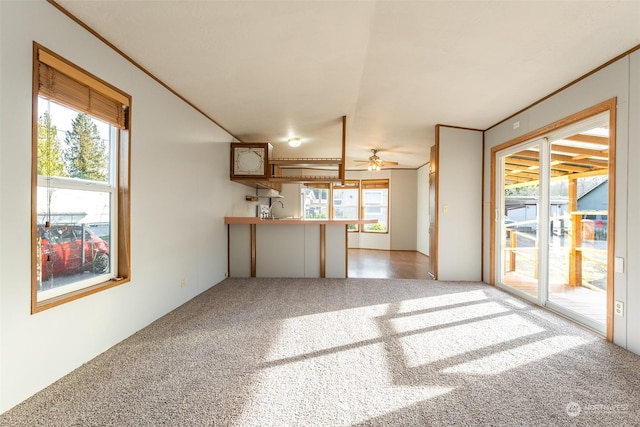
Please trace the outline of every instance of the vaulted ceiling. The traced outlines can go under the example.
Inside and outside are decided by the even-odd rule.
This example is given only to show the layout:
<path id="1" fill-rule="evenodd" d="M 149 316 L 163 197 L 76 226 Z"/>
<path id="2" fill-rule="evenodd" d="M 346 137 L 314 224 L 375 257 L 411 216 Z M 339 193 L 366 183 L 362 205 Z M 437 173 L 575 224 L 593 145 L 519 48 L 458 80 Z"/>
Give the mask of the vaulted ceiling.
<path id="1" fill-rule="evenodd" d="M 427 163 L 436 123 L 484 130 L 640 43 L 640 2 L 632 1 L 277 1 L 104 1 L 60 0 L 56 2 L 243 142 L 271 141 L 277 157 L 341 157 L 341 116 L 347 115 L 347 168 L 356 168 L 355 159 L 367 159 L 375 147 L 381 159 L 398 163 L 398 168 L 415 168 Z M 285 143 L 290 137 L 302 138 L 302 145 L 294 150 Z"/>

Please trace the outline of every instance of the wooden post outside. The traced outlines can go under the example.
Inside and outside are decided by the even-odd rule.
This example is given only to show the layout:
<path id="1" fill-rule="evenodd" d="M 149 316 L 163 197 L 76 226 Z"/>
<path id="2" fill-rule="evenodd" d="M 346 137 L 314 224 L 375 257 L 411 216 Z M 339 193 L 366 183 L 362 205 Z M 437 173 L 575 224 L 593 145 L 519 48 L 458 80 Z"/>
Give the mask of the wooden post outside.
<path id="1" fill-rule="evenodd" d="M 514 272 L 516 269 L 516 254 L 515 252 L 517 248 L 517 231 L 513 229 L 509 231 L 510 235 L 510 244 L 509 271 Z"/>
<path id="2" fill-rule="evenodd" d="M 577 249 L 582 246 L 582 225 L 581 220 L 582 216 L 574 213 L 577 211 L 577 179 L 568 178 L 568 209 L 571 216 L 571 247 L 569 257 L 569 286 L 581 286 L 582 282 L 582 252 Z"/>
<path id="3" fill-rule="evenodd" d="M 582 215 L 578 214 L 572 213 L 571 217 L 572 225 L 572 231 L 569 273 L 569 285 L 574 286 L 582 286 L 582 251 L 580 250 L 582 245 Z"/>

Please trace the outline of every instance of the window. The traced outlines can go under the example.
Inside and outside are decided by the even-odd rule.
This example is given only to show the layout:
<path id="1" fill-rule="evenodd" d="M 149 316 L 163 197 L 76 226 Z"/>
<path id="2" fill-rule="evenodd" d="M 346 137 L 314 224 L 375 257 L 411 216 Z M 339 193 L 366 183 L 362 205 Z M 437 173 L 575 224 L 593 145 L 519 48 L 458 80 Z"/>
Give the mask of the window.
<path id="1" fill-rule="evenodd" d="M 302 201 L 302 218 L 307 219 L 325 219 L 330 217 L 328 210 L 329 210 L 328 195 L 329 197 L 329 184 L 317 183 L 315 184 L 309 184 L 306 186 L 302 187 L 301 193 Z"/>
<path id="2" fill-rule="evenodd" d="M 32 181 L 32 313 L 129 281 L 129 146 L 128 138 L 130 97 L 44 48 L 34 42 L 34 102 Z"/>
<path id="3" fill-rule="evenodd" d="M 345 181 L 344 185 L 338 184 L 334 184 L 332 193 L 333 207 L 333 217 L 336 219 L 358 219 L 359 205 L 359 192 L 360 190 L 359 181 Z M 347 228 L 350 231 L 358 231 L 358 224 L 349 224 Z"/>
<path id="4" fill-rule="evenodd" d="M 388 232 L 388 196 L 389 180 L 363 180 L 361 185 L 362 189 L 362 219 L 377 219 L 379 223 L 371 224 L 366 224 L 362 227 L 364 232 L 371 232 L 384 233 Z"/>

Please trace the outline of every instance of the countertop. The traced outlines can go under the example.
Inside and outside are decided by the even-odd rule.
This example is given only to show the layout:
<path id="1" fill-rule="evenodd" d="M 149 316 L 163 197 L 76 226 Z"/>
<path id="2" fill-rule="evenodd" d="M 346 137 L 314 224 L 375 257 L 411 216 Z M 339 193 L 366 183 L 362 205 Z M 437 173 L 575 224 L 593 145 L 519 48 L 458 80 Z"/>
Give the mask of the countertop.
<path id="1" fill-rule="evenodd" d="M 263 219 L 256 217 L 225 217 L 225 224 L 240 224 L 275 225 L 337 225 L 360 224 L 373 224 L 379 221 L 375 219 L 360 219 L 356 220 L 352 219 L 311 219 L 291 218 L 269 219 Z"/>

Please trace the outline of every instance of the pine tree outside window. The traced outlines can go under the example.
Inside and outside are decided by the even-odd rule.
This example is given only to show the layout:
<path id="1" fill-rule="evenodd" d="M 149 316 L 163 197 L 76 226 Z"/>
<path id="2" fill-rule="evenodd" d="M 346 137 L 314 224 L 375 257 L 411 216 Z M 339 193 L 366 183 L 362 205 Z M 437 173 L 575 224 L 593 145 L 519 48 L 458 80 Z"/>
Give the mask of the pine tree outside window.
<path id="1" fill-rule="evenodd" d="M 34 43 L 34 106 L 32 228 L 32 313 L 129 281 L 129 167 L 128 124 L 130 97 L 44 48 Z"/>

